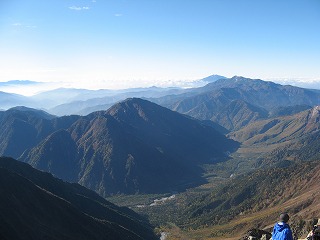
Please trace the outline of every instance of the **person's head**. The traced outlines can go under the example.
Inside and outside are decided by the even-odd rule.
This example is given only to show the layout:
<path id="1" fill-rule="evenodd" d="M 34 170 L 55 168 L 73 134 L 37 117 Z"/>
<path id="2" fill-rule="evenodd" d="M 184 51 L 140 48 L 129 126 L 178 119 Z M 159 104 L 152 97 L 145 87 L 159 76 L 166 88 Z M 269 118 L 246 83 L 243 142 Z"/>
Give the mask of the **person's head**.
<path id="1" fill-rule="evenodd" d="M 314 218 L 312 221 L 312 225 L 314 226 L 318 225 L 318 219 Z M 320 224 L 320 221 L 319 222 Z"/>
<path id="2" fill-rule="evenodd" d="M 286 213 L 281 213 L 280 216 L 280 221 L 286 223 L 287 223 L 289 219 L 289 215 Z"/>
<path id="3" fill-rule="evenodd" d="M 320 219 L 313 219 L 313 225 L 316 226 L 320 226 Z"/>

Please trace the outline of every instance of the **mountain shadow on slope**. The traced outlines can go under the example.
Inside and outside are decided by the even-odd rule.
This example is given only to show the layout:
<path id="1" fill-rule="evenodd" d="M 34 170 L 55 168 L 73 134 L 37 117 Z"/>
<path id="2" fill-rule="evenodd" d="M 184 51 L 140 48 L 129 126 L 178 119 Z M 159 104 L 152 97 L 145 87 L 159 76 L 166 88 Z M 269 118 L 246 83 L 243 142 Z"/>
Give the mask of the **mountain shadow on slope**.
<path id="1" fill-rule="evenodd" d="M 51 169 L 48 160 L 68 164 L 73 161 L 74 169 L 79 169 L 75 181 L 103 195 L 122 193 L 152 193 L 182 190 L 195 184 L 203 183 L 201 164 L 208 163 L 214 163 L 228 159 L 228 152 L 233 151 L 239 145 L 218 132 L 211 127 L 202 124 L 198 121 L 144 100 L 133 98 L 116 104 L 107 111 L 96 112 L 79 119 L 66 131 L 53 134 L 47 138 L 34 148 L 24 154 L 21 160 L 28 162 L 41 169 L 49 171 L 57 177 L 65 177 L 65 169 L 55 170 Z M 68 138 L 67 145 L 72 147 L 63 147 L 61 141 Z M 56 136 L 60 134 L 67 135 L 63 138 Z"/>
<path id="2" fill-rule="evenodd" d="M 55 178 L 49 173 L 41 172 L 24 163 L 16 161 L 14 159 L 0 157 L 0 210 L 0 233 L 1 239 L 35 239 L 57 239 L 73 240 L 86 239 L 109 240 L 113 239 L 142 240 L 157 239 L 150 225 L 144 220 L 132 211 L 126 208 L 121 208 L 105 200 L 95 193 L 77 184 L 71 184 Z"/>
<path id="3" fill-rule="evenodd" d="M 27 154 L 35 156 L 29 160 L 29 164 L 35 168 L 40 169 L 44 171 L 53 173 L 60 178 L 70 182 L 77 182 L 77 176 L 79 172 L 79 168 L 77 160 L 77 148 L 76 144 L 71 137 L 70 133 L 66 129 L 62 129 L 55 132 L 50 135 L 45 139 L 36 147 L 32 148 L 30 152 L 26 151 L 21 157 L 21 160 L 25 158 Z"/>
<path id="4" fill-rule="evenodd" d="M 25 150 L 33 147 L 50 134 L 60 129 L 68 129 L 80 116 L 70 116 L 58 118 L 43 111 L 22 107 L 16 107 L 5 111 L 0 111 L 0 155 L 4 156 L 8 156 L 16 158 L 20 157 Z"/>

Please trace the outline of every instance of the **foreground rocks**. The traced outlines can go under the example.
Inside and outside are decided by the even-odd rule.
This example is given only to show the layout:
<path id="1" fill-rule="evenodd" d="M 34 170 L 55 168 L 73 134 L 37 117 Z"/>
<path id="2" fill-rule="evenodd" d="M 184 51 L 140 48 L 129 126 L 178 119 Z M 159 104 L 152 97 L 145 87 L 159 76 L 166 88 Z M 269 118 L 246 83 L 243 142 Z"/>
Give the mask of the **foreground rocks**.
<path id="1" fill-rule="evenodd" d="M 271 237 L 272 236 L 271 233 L 263 230 L 257 229 L 250 229 L 247 233 L 241 240 L 269 240 Z"/>

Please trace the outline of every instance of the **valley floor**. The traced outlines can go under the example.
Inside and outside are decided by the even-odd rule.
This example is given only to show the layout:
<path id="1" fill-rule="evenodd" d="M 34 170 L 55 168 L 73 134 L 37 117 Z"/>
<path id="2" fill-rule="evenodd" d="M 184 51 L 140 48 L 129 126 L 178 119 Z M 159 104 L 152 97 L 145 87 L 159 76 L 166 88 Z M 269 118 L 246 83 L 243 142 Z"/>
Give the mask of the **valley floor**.
<path id="1" fill-rule="evenodd" d="M 302 240 L 308 233 L 307 225 L 309 220 L 320 215 L 320 189 L 317 179 L 320 179 L 320 166 L 318 171 L 314 170 L 317 176 L 303 177 L 296 179 L 296 184 L 299 183 L 299 188 L 295 189 L 296 185 L 290 191 L 290 185 L 288 188 L 288 196 L 282 200 L 271 203 L 260 209 L 250 209 L 238 215 L 236 215 L 230 220 L 221 222 L 221 224 L 202 224 L 195 223 L 194 225 L 190 222 L 186 225 L 181 224 L 183 221 L 184 208 L 203 198 L 225 184 L 233 180 L 238 175 L 255 170 L 258 165 L 257 160 L 258 153 L 255 149 L 241 148 L 232 157 L 234 158 L 225 162 L 214 165 L 208 165 L 204 166 L 205 172 L 204 176 L 207 180 L 207 183 L 180 193 L 172 193 L 153 195 L 121 195 L 108 198 L 111 201 L 121 206 L 126 206 L 147 217 L 154 226 L 157 226 L 157 233 L 163 232 L 162 239 L 169 240 L 179 240 L 183 239 L 188 240 L 217 240 L 221 239 L 230 240 L 241 239 L 249 229 L 254 228 L 265 229 L 270 232 L 280 213 L 284 210 L 288 210 L 292 215 L 292 228 L 298 228 L 303 221 L 304 227 L 298 231 Z M 301 171 L 307 171 L 308 165 L 303 167 Z M 277 197 L 280 198 L 282 193 Z"/>

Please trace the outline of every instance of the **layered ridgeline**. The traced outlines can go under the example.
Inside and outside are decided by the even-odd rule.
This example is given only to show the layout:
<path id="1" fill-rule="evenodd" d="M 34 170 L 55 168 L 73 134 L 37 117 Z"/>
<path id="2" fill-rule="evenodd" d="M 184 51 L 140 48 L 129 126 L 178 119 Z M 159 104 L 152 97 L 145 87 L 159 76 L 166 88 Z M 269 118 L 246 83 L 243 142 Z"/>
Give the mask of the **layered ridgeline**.
<path id="1" fill-rule="evenodd" d="M 57 118 L 58 123 L 62 118 L 72 125 L 61 128 L 49 134 L 40 142 L 24 152 L 20 160 L 26 162 L 39 169 L 50 172 L 58 177 L 69 181 L 76 182 L 96 191 L 104 196 L 115 193 L 149 193 L 180 190 L 203 182 L 201 164 L 218 162 L 228 159 L 228 153 L 237 147 L 237 142 L 228 139 L 213 128 L 202 124 L 198 121 L 144 100 L 134 98 L 126 100 L 115 105 L 107 111 L 96 112 L 84 117 L 72 117 Z"/>
<path id="2" fill-rule="evenodd" d="M 105 89 L 93 90 L 69 88 L 59 88 L 38 93 L 32 96 L 27 97 L 21 95 L 2 92 L 0 90 L 0 109 L 8 109 L 12 107 L 24 105 L 25 106 L 40 109 L 44 109 L 48 112 L 60 116 L 74 114 L 86 115 L 95 111 L 107 109 L 117 102 L 132 97 L 145 98 L 166 96 L 187 92 L 189 90 L 176 87 L 163 88 L 152 86 L 154 87 L 142 88 L 135 88 L 115 90 Z M 0 89 L 7 90 L 31 88 L 36 89 L 46 89 L 50 86 L 44 83 L 31 81 L 25 81 L 13 80 L 15 81 L 0 82 Z M 217 75 L 213 75 L 202 79 L 188 83 L 189 87 L 194 86 L 203 86 L 224 77 Z"/>
<path id="3" fill-rule="evenodd" d="M 13 159 L 0 157 L 0 193 L 0 239 L 14 239 L 18 240 L 27 239 L 60 239 L 70 239 L 114 240 L 121 239 L 134 240 L 132 239 L 141 240 L 157 239 L 150 225 L 129 209 L 118 207 L 104 199 L 94 192 L 87 189 L 77 184 L 71 184 L 55 178 L 50 174 L 39 171 L 24 163 L 18 162 Z"/>
<path id="4" fill-rule="evenodd" d="M 58 116 L 74 114 L 86 115 L 95 111 L 104 110 L 110 107 L 117 102 L 133 97 L 140 98 L 156 98 L 164 96 L 180 94 L 188 91 L 189 90 L 176 87 L 161 88 L 153 86 L 154 87 L 142 88 L 138 88 L 118 90 L 113 90 L 103 89 L 97 90 L 75 89 L 62 88 L 48 91 L 34 95 L 29 99 L 37 103 L 46 103 L 41 105 L 36 105 L 37 107 L 46 108 L 47 111 Z M 201 86 L 225 77 L 217 75 L 213 75 L 194 82 L 190 85 Z"/>
<path id="5" fill-rule="evenodd" d="M 201 88 L 191 90 L 188 94 L 170 96 L 160 99 L 156 99 L 155 101 L 171 109 L 191 116 L 199 119 L 215 121 L 229 130 L 237 130 L 257 120 L 266 118 L 269 115 L 274 115 L 278 108 L 293 106 L 296 111 L 298 109 L 305 110 L 298 105 L 308 106 L 312 106 L 320 104 L 320 91 L 300 88 L 291 86 L 286 86 L 270 82 L 254 79 L 250 79 L 236 76 L 229 79 L 220 79 Z"/>
<path id="6" fill-rule="evenodd" d="M 315 106 L 314 108 L 292 115 L 282 117 L 272 118 L 260 121 L 255 122 L 255 123 L 241 129 L 230 134 L 234 138 L 246 145 L 261 144 L 267 145 L 270 144 L 274 144 L 282 142 L 294 140 L 305 137 L 315 132 L 319 131 L 320 127 L 320 106 Z"/>
<path id="7" fill-rule="evenodd" d="M 152 97 L 159 97 L 167 95 L 176 94 L 186 91 L 184 89 L 174 88 L 165 88 L 151 87 L 149 88 L 139 88 L 120 90 L 87 90 L 73 89 L 73 96 L 72 98 L 66 99 L 66 96 L 70 96 L 70 92 L 72 89 L 58 89 L 47 92 L 33 96 L 32 99 L 42 99 L 42 101 L 46 101 L 48 94 L 52 100 L 61 99 L 60 103 L 55 106 L 48 109 L 48 112 L 58 115 L 58 116 L 74 114 L 85 115 L 89 114 L 95 111 L 103 110 L 107 109 L 116 103 L 125 99 L 133 97 L 141 98 Z M 59 95 L 57 98 L 57 93 Z"/>
<path id="8" fill-rule="evenodd" d="M 229 137 L 242 143 L 242 154 L 249 153 L 259 155 L 261 163 L 265 166 L 269 166 L 275 164 L 290 164 L 291 161 L 312 160 L 319 159 L 320 141 L 319 143 L 320 125 L 320 109 L 318 105 L 312 108 L 296 114 L 257 121 L 237 131 L 230 133 Z"/>
<path id="9" fill-rule="evenodd" d="M 28 105 L 32 105 L 33 103 L 34 102 L 27 97 L 17 94 L 8 93 L 0 91 L 0 100 L 1 104 L 0 105 L 0 109 L 5 109 L 27 104 Z"/>

